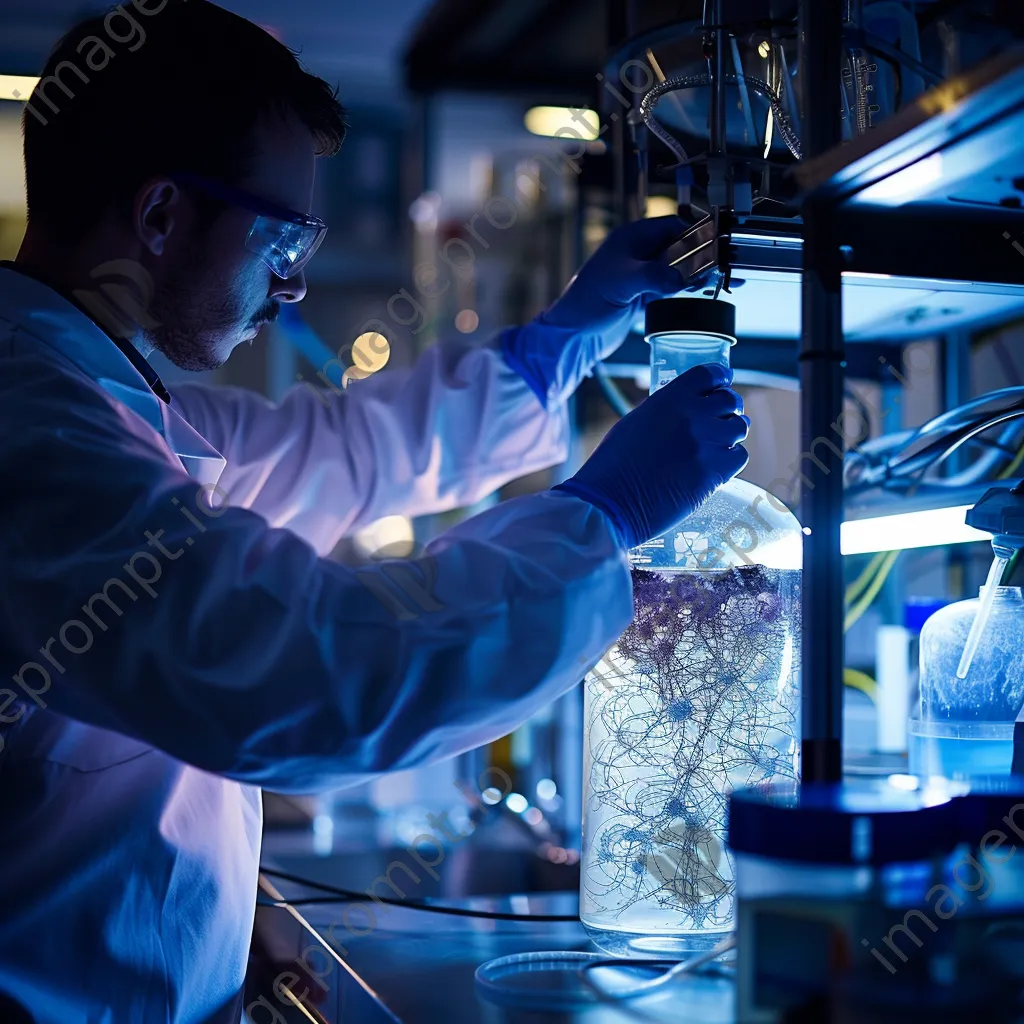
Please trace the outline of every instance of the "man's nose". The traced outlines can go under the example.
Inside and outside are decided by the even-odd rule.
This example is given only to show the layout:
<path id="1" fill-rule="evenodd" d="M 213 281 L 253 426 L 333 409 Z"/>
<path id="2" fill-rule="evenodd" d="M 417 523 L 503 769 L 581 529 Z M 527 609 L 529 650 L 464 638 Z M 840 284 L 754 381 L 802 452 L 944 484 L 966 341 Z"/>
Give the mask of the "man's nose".
<path id="1" fill-rule="evenodd" d="M 300 273 L 294 276 L 286 279 L 273 275 L 269 292 L 269 297 L 282 302 L 291 303 L 299 302 L 306 296 L 307 288 L 304 273 Z"/>

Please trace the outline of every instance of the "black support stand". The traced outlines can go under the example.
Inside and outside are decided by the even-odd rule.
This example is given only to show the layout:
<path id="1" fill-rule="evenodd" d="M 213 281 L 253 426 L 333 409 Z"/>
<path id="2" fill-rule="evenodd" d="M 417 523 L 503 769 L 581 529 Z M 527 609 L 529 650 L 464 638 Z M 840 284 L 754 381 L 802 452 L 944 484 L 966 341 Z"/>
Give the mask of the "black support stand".
<path id="1" fill-rule="evenodd" d="M 806 204 L 803 210 L 804 227 L 800 371 L 801 383 L 801 464 L 803 471 L 801 518 L 806 532 L 803 559 L 802 621 L 802 778 L 808 782 L 838 782 L 842 776 L 843 624 L 843 570 L 840 549 L 840 526 L 843 512 L 842 437 L 833 427 L 842 415 L 845 370 L 842 313 L 840 249 L 829 210 L 816 204 Z M 841 0 L 800 0 L 800 64 L 803 76 L 804 154 L 810 159 L 840 144 L 842 13 Z"/>

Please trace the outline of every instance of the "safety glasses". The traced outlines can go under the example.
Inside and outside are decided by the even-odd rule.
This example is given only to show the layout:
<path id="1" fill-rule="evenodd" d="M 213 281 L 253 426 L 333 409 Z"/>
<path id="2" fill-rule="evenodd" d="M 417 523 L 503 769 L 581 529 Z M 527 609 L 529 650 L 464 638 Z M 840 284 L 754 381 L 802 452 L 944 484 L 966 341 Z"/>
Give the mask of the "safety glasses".
<path id="1" fill-rule="evenodd" d="M 257 215 L 245 243 L 246 249 L 256 255 L 280 278 L 287 279 L 301 273 L 326 236 L 327 226 L 320 218 L 296 212 L 261 198 L 241 189 L 189 172 L 176 172 L 170 177 L 184 187 L 197 189 L 210 197 L 247 210 Z"/>

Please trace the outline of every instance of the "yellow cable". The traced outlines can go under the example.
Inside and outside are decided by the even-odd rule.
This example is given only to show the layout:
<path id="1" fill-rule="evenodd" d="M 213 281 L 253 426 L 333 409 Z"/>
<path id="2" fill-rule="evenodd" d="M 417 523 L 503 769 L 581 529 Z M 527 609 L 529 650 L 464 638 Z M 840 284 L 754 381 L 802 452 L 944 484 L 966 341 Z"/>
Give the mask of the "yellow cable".
<path id="1" fill-rule="evenodd" d="M 875 574 L 880 568 L 885 556 L 885 552 L 878 552 L 871 559 L 856 580 L 846 588 L 845 599 L 848 604 L 855 600 L 863 591 L 866 586 L 870 583 Z"/>
<path id="2" fill-rule="evenodd" d="M 1008 479 L 1014 476 L 1024 460 L 1024 445 L 1018 451 L 1014 458 L 1004 471 L 998 477 L 999 480 L 1003 480 Z"/>
<path id="3" fill-rule="evenodd" d="M 848 631 L 859 619 L 874 601 L 885 582 L 901 552 L 897 551 L 891 551 L 886 553 L 878 572 L 863 594 L 847 611 L 844 624 L 844 631 Z"/>
<path id="4" fill-rule="evenodd" d="M 861 691 L 873 701 L 877 703 L 877 694 L 878 686 L 875 680 L 864 672 L 850 668 L 844 668 L 843 675 L 844 685 Z"/>

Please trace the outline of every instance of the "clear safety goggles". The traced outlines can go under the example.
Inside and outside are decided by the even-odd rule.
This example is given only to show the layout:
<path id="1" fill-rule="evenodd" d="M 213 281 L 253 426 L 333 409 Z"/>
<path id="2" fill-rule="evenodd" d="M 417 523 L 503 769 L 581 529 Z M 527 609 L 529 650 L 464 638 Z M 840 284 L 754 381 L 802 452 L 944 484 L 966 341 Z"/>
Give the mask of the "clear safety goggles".
<path id="1" fill-rule="evenodd" d="M 245 242 L 246 249 L 258 256 L 279 278 L 288 279 L 300 273 L 320 246 L 327 232 L 327 226 L 321 218 L 297 212 L 271 202 L 246 191 L 190 172 L 177 172 L 170 176 L 182 186 L 195 188 L 214 198 L 257 214 Z"/>

